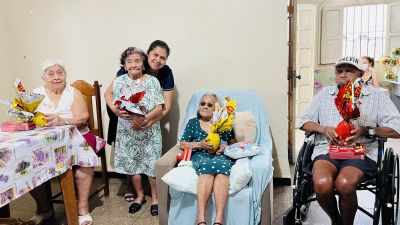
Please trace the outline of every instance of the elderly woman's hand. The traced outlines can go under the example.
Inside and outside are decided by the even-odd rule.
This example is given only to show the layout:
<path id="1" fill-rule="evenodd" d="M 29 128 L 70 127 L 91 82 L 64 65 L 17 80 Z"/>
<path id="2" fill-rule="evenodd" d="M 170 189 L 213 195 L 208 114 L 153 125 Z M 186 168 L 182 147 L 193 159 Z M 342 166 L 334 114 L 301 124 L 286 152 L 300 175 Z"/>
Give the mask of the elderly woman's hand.
<path id="1" fill-rule="evenodd" d="M 209 138 L 206 138 L 204 139 L 200 142 L 196 142 L 194 146 L 196 148 L 201 149 L 210 150 L 212 149 L 212 145 L 209 142 Z"/>
<path id="2" fill-rule="evenodd" d="M 66 121 L 62 118 L 56 114 L 48 114 L 45 116 L 45 120 L 46 120 L 49 122 L 45 125 L 48 126 L 58 126 L 65 125 L 66 123 Z"/>
<path id="3" fill-rule="evenodd" d="M 132 127 L 136 130 L 140 130 L 144 128 L 148 123 L 148 121 L 146 121 L 144 116 L 136 114 L 132 114 L 134 115 L 131 115 L 130 119 L 132 120 Z"/>
<path id="4" fill-rule="evenodd" d="M 117 115 L 117 116 L 122 118 L 128 120 L 130 119 L 132 115 L 130 114 L 125 110 L 123 110 L 116 108 L 114 111 L 115 115 Z"/>
<path id="5" fill-rule="evenodd" d="M 226 144 L 221 144 L 218 148 L 216 152 L 216 154 L 223 154 L 227 146 Z"/>

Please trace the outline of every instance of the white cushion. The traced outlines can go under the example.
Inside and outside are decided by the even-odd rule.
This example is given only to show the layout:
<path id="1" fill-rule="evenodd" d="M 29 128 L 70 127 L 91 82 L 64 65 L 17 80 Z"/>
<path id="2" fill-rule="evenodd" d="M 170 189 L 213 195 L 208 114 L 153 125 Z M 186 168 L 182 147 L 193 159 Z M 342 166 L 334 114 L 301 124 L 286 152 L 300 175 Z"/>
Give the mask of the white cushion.
<path id="1" fill-rule="evenodd" d="M 224 154 L 233 159 L 237 159 L 247 157 L 253 156 L 258 154 L 264 151 L 263 147 L 257 144 L 253 144 L 248 142 L 240 142 L 227 146 L 224 152 Z"/>
<path id="2" fill-rule="evenodd" d="M 195 194 L 197 193 L 196 189 L 197 189 L 198 176 L 193 168 L 189 166 L 181 166 L 173 169 L 163 176 L 161 179 L 166 183 L 172 188 L 178 191 L 190 193 Z M 229 194 L 233 194 L 240 190 L 247 185 L 250 180 L 252 175 L 249 164 L 249 158 L 243 158 L 236 161 L 231 170 L 229 181 L 230 185 L 229 190 Z"/>
<path id="3" fill-rule="evenodd" d="M 196 194 L 196 191 L 198 176 L 193 168 L 189 166 L 182 166 L 180 167 L 176 167 L 171 170 L 161 178 L 165 183 L 166 183 L 172 188 L 179 191 L 184 192 L 195 194 Z"/>

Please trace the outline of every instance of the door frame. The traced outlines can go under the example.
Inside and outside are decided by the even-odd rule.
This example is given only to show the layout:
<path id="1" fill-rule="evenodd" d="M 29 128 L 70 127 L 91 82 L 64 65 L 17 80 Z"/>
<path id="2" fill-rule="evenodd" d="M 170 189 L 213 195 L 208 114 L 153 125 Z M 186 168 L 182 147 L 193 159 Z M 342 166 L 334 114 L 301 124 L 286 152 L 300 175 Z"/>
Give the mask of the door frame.
<path id="1" fill-rule="evenodd" d="M 288 158 L 289 164 L 294 165 L 293 153 L 295 150 L 295 116 L 296 98 L 295 93 L 297 75 L 296 74 L 296 18 L 297 4 L 296 0 L 288 0 L 287 13 L 288 11 L 288 66 L 287 70 L 288 88 Z"/>

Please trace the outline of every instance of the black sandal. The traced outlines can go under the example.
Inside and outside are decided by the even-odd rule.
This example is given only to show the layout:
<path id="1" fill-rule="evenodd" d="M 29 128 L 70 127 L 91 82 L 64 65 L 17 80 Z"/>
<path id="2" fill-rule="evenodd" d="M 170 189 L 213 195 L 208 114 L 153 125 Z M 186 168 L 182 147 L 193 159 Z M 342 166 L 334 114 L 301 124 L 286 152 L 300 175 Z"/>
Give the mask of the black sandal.
<path id="1" fill-rule="evenodd" d="M 131 204 L 131 206 L 129 208 L 129 213 L 133 214 L 134 213 L 138 212 L 141 209 L 142 205 L 146 203 L 146 199 L 144 197 L 141 203 L 135 203 L 135 202 Z"/>
<path id="2" fill-rule="evenodd" d="M 212 225 L 222 225 L 224 224 L 216 222 Z"/>
<path id="3" fill-rule="evenodd" d="M 199 222 L 197 225 L 205 224 L 206 225 L 206 222 Z"/>
<path id="4" fill-rule="evenodd" d="M 150 211 L 152 216 L 157 216 L 158 214 L 158 204 L 153 204 L 152 206 L 151 204 Z"/>

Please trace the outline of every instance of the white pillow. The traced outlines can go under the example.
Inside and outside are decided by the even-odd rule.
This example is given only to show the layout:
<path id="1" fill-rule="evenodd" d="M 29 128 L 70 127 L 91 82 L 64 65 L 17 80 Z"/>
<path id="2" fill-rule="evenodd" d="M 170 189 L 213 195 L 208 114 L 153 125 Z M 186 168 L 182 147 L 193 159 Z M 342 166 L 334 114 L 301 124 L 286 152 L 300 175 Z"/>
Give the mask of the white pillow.
<path id="1" fill-rule="evenodd" d="M 176 167 L 171 170 L 161 178 L 165 183 L 166 183 L 172 188 L 178 191 L 196 194 L 196 190 L 197 186 L 198 176 L 193 168 L 189 166 L 183 166 L 179 167 Z"/>
<path id="2" fill-rule="evenodd" d="M 172 188 L 178 191 L 190 193 L 195 194 L 197 193 L 197 188 L 198 176 L 193 168 L 189 166 L 180 166 L 173 169 L 163 176 L 161 179 L 166 183 Z M 229 194 L 233 194 L 240 190 L 247 185 L 251 178 L 252 174 L 250 169 L 249 162 L 250 162 L 248 158 L 244 158 L 236 161 L 236 162 L 232 167 L 229 179 L 230 186 L 229 189 Z"/>
<path id="3" fill-rule="evenodd" d="M 242 158 L 238 160 L 237 160 L 235 164 L 232 166 L 230 175 L 229 180 L 230 185 L 229 188 L 229 194 L 231 194 L 235 193 L 239 191 L 247 185 L 250 180 L 252 176 L 252 173 L 250 169 L 250 160 L 247 158 Z"/>
<path id="4" fill-rule="evenodd" d="M 264 151 L 263 147 L 257 144 L 253 144 L 248 142 L 240 142 L 233 144 L 226 147 L 224 151 L 224 154 L 229 157 L 233 159 L 237 159 L 247 157 L 253 156 L 258 154 Z"/>

